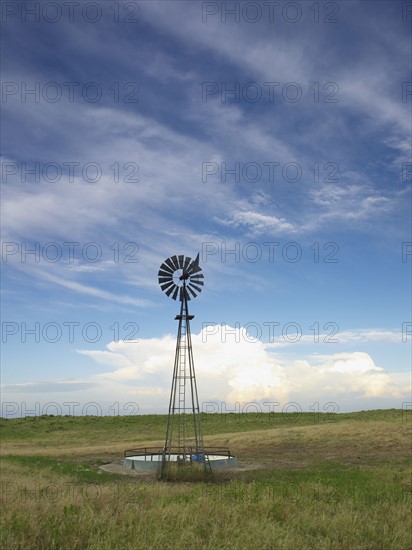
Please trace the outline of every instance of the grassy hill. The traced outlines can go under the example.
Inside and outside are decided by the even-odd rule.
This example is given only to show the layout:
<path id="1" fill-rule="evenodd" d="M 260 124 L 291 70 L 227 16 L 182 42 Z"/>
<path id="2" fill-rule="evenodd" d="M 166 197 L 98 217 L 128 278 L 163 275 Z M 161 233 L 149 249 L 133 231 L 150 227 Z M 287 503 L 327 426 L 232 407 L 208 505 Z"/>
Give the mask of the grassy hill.
<path id="1" fill-rule="evenodd" d="M 412 414 L 398 410 L 379 410 L 345 414 L 279 413 L 217 414 L 203 416 L 205 444 L 228 447 L 238 456 L 239 468 L 226 471 L 209 482 L 187 483 L 161 483 L 152 477 L 109 473 L 100 469 L 101 464 L 121 461 L 124 449 L 139 446 L 162 446 L 167 417 L 159 415 L 144 415 L 121 417 L 28 417 L 20 419 L 0 419 L 1 438 L 2 528 L 0 547 L 6 549 L 173 549 L 185 546 L 189 548 L 256 550 L 301 549 L 357 549 L 408 550 L 412 548 L 411 528 L 412 485 L 411 480 Z"/>

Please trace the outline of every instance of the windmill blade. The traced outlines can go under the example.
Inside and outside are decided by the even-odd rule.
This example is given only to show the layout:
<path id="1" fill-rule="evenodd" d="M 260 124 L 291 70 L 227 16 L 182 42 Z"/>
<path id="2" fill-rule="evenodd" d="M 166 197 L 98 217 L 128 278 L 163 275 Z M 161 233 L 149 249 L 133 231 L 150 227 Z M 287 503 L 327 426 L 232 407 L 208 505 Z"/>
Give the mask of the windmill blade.
<path id="1" fill-rule="evenodd" d="M 177 256 L 175 255 L 170 258 L 170 259 L 172 263 L 174 266 L 174 271 L 179 270 L 177 269 L 181 269 L 180 268 Z"/>
<path id="2" fill-rule="evenodd" d="M 200 286 L 204 286 L 204 282 L 202 280 L 198 280 L 195 278 L 190 278 L 190 283 L 192 283 L 196 284 Z"/>
<path id="3" fill-rule="evenodd" d="M 162 263 L 160 267 L 159 272 L 162 270 L 167 272 L 171 274 L 175 271 L 174 270 L 172 266 L 171 268 L 166 262 L 169 260 L 166 260 L 166 261 Z"/>
<path id="4" fill-rule="evenodd" d="M 184 261 L 185 259 L 183 255 L 180 255 L 178 256 L 179 268 L 182 269 L 184 268 Z"/>
<path id="5" fill-rule="evenodd" d="M 183 288 L 185 287 L 180 287 L 180 301 L 183 301 L 183 296 L 185 296 L 188 301 L 191 299 L 187 291 L 188 290 Z"/>
<path id="6" fill-rule="evenodd" d="M 172 297 L 173 300 L 176 300 L 178 294 L 180 289 L 180 287 L 176 286 L 175 290 Z"/>
<path id="7" fill-rule="evenodd" d="M 202 292 L 202 288 L 195 285 L 191 285 L 193 284 L 189 285 L 192 290 L 196 291 L 197 294 L 200 294 Z"/>
<path id="8" fill-rule="evenodd" d="M 202 287 L 203 285 L 203 281 L 189 281 L 191 285 L 194 285 Z"/>
<path id="9" fill-rule="evenodd" d="M 170 287 L 172 285 L 174 285 L 173 281 L 171 282 L 169 282 L 161 285 L 161 290 L 164 291 Z"/>
<path id="10" fill-rule="evenodd" d="M 161 266 L 161 270 L 162 269 L 172 272 L 176 269 L 175 268 L 170 258 L 169 258 L 165 260 Z"/>
<path id="11" fill-rule="evenodd" d="M 197 273 L 195 274 L 191 274 L 189 278 L 191 279 L 189 280 L 195 280 L 200 279 L 198 280 L 204 279 L 204 277 L 202 273 Z"/>
<path id="12" fill-rule="evenodd" d="M 158 276 L 161 277 L 167 277 L 172 278 L 173 276 L 173 272 L 168 272 L 160 270 L 159 269 Z"/>
<path id="13" fill-rule="evenodd" d="M 198 280 L 204 279 L 204 275 L 201 273 L 197 273 L 195 274 L 191 274 L 190 277 L 191 281 L 193 279 L 200 279 Z"/>
<path id="14" fill-rule="evenodd" d="M 172 277 L 159 277 L 159 281 L 158 281 L 160 285 L 164 284 L 165 283 L 174 283 L 174 281 Z"/>
<path id="15" fill-rule="evenodd" d="M 185 290 L 185 295 L 188 302 L 191 298 L 187 290 L 187 287 Z"/>
<path id="16" fill-rule="evenodd" d="M 170 296 L 174 289 L 175 289 L 176 285 L 173 283 L 167 291 L 166 289 L 166 295 L 169 296 Z"/>
<path id="17" fill-rule="evenodd" d="M 159 279 L 161 277 L 165 277 L 172 278 L 173 276 L 173 272 L 163 271 L 164 270 L 159 270 L 158 275 Z"/>
<path id="18" fill-rule="evenodd" d="M 171 258 L 169 258 L 165 260 L 164 264 L 162 264 L 161 268 L 163 268 L 163 266 L 166 266 L 165 269 L 168 268 L 169 268 L 170 272 L 174 273 L 173 272 L 177 269 L 176 268 L 171 260 Z"/>
<path id="19" fill-rule="evenodd" d="M 198 295 L 194 292 L 190 286 L 187 286 L 186 289 L 191 293 L 194 298 Z"/>
<path id="20" fill-rule="evenodd" d="M 191 282 L 188 286 L 189 290 L 190 289 L 192 288 L 196 290 L 198 294 L 202 291 L 202 288 L 197 286 L 192 283 Z"/>
<path id="21" fill-rule="evenodd" d="M 186 257 L 185 261 L 184 262 L 183 271 L 184 273 L 188 273 L 188 266 L 190 265 L 191 259 L 190 257 Z"/>

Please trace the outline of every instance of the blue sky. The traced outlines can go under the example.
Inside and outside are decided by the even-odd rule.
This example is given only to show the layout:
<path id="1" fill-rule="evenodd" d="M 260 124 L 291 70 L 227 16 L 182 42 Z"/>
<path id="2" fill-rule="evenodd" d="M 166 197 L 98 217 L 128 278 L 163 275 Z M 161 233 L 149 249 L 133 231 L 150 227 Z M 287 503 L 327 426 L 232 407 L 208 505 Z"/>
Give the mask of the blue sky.
<path id="1" fill-rule="evenodd" d="M 411 341 L 411 92 L 411 16 L 405 2 L 181 2 L 169 1 L 62 4 L 60 12 L 53 2 L 4 2 L 2 6 L 2 273 L 2 384 L 3 416 L 19 415 L 28 410 L 52 412 L 47 403 L 66 414 L 71 402 L 77 415 L 92 401 L 103 412 L 139 412 L 166 412 L 173 362 L 177 304 L 162 294 L 157 282 L 158 266 L 172 254 L 199 255 L 206 282 L 203 293 L 190 304 L 200 398 L 203 403 L 240 410 L 248 403 L 278 403 L 276 411 L 292 402 L 303 410 L 333 402 L 340 411 L 395 407 L 410 403 Z"/>

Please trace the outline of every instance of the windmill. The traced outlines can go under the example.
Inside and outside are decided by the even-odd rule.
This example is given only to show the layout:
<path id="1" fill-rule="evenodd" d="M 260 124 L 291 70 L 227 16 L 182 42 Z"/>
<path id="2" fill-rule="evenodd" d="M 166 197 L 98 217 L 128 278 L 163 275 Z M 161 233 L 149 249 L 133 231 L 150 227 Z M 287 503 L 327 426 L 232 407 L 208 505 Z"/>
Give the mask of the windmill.
<path id="1" fill-rule="evenodd" d="M 189 315 L 188 306 L 188 301 L 196 297 L 202 290 L 204 284 L 202 271 L 199 265 L 199 255 L 193 260 L 189 257 L 175 255 L 167 259 L 161 264 L 158 274 L 160 287 L 165 294 L 174 300 L 179 299 L 180 303 L 180 312 L 174 319 L 179 321 L 173 374 L 169 405 L 168 418 L 165 442 L 162 454 L 160 477 L 168 479 L 172 461 L 179 466 L 197 463 L 203 465 L 206 472 L 210 472 L 211 468 L 208 455 L 205 451 L 204 447 L 198 396 L 193 357 L 190 326 L 190 322 L 195 316 Z"/>
<path id="2" fill-rule="evenodd" d="M 236 466 L 236 458 L 227 447 L 204 447 L 198 396 L 193 357 L 190 327 L 190 321 L 195 317 L 188 312 L 188 302 L 200 293 L 204 284 L 202 271 L 199 265 L 199 255 L 193 260 L 189 257 L 175 255 L 162 262 L 158 274 L 159 284 L 168 297 L 180 301 L 180 313 L 174 318 L 179 321 L 176 348 L 165 443 L 162 449 L 150 447 L 130 448 L 124 451 L 123 467 L 144 471 L 157 471 L 161 479 L 171 479 L 173 471 L 185 472 L 189 471 L 200 472 L 208 474 L 215 470 Z M 186 469 L 187 466 L 194 466 L 194 469 Z"/>

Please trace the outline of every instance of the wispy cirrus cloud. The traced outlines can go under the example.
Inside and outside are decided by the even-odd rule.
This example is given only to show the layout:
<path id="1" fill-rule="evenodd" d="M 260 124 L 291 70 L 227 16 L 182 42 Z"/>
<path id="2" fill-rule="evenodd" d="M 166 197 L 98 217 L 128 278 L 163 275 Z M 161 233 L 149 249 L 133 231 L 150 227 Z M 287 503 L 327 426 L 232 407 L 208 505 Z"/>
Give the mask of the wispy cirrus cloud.
<path id="1" fill-rule="evenodd" d="M 251 232 L 253 234 L 257 235 L 275 233 L 286 233 L 288 234 L 293 233 L 297 230 L 294 225 L 283 218 L 278 218 L 273 215 L 267 215 L 257 212 L 249 211 L 234 212 L 232 219 L 225 220 L 217 219 L 222 225 L 236 228 L 241 227 L 247 227 Z"/>

